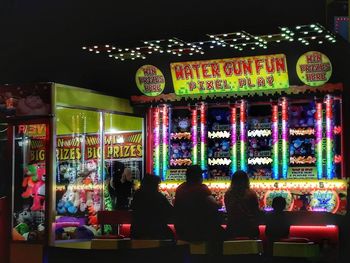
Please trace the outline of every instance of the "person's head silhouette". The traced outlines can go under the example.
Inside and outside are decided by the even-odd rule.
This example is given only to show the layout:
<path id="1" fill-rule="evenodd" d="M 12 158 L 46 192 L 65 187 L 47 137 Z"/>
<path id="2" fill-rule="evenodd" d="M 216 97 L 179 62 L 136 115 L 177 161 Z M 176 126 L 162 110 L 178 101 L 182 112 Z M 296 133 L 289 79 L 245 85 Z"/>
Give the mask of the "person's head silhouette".
<path id="1" fill-rule="evenodd" d="M 231 189 L 239 190 L 243 190 L 243 191 L 250 188 L 249 178 L 246 172 L 242 171 L 243 170 L 238 170 L 232 175 L 231 182 Z"/>
<path id="2" fill-rule="evenodd" d="M 188 168 L 187 167 L 186 176 L 186 181 L 187 183 L 196 184 L 201 184 L 203 181 L 202 173 L 204 173 L 199 165 L 193 165 Z"/>
<path id="3" fill-rule="evenodd" d="M 158 191 L 158 188 L 161 181 L 159 177 L 155 175 L 151 174 L 146 174 L 141 182 L 140 190 L 141 189 L 145 191 L 154 192 Z"/>
<path id="4" fill-rule="evenodd" d="M 273 208 L 275 212 L 282 212 L 286 207 L 286 202 L 285 198 L 281 196 L 278 196 L 274 198 L 272 202 L 272 208 Z"/>

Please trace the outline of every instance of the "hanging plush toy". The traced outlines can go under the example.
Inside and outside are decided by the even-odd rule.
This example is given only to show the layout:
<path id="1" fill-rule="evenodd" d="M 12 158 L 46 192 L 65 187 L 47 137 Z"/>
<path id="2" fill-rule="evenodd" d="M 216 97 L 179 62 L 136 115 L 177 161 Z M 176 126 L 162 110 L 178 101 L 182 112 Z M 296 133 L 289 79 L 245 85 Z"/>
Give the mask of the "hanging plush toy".
<path id="1" fill-rule="evenodd" d="M 46 172 L 44 167 L 39 167 L 41 166 L 37 167 L 37 180 L 34 184 L 32 196 L 33 198 L 33 204 L 31 208 L 32 211 L 35 211 L 44 210 L 45 206 L 44 202 L 45 200 L 45 174 Z"/>
<path id="2" fill-rule="evenodd" d="M 45 167 L 40 166 L 36 164 L 30 164 L 26 167 L 25 172 L 25 176 L 22 182 L 22 187 L 26 187 L 25 193 L 24 191 L 21 196 L 25 198 L 33 197 L 33 204 L 31 208 L 32 211 L 36 211 L 44 209 L 45 189 Z"/>

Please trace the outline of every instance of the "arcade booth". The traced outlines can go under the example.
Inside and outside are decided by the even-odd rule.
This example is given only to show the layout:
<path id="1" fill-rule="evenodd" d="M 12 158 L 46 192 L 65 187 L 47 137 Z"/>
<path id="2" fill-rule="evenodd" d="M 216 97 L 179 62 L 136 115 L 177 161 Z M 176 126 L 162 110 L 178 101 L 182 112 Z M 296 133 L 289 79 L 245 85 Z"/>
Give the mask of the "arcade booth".
<path id="1" fill-rule="evenodd" d="M 149 102 L 149 107 L 147 113 L 146 170 L 162 177 L 162 191 L 172 199 L 176 188 L 185 178 L 186 167 L 196 164 L 201 166 L 205 181 L 225 210 L 223 196 L 230 184 L 230 178 L 236 170 L 244 170 L 249 174 L 251 187 L 257 192 L 261 209 L 270 211 L 272 199 L 276 196 L 286 197 L 288 211 L 321 211 L 342 214 L 346 213 L 346 196 L 347 186 L 344 170 L 343 147 L 342 83 L 330 83 L 333 67 L 327 55 L 318 51 L 305 51 L 296 59 L 285 54 L 275 54 L 196 61 L 176 62 L 170 64 L 172 82 L 165 82 L 165 85 L 173 85 L 175 93 L 154 96 L 133 96 L 134 104 Z M 160 70 L 150 64 L 140 68 L 144 75 L 151 71 L 161 74 Z M 144 90 L 149 83 L 143 79 Z"/>
<path id="2" fill-rule="evenodd" d="M 291 228 L 291 236 L 311 237 L 323 233 L 336 233 L 334 241 L 338 242 L 337 217 L 347 212 L 347 176 L 345 172 L 347 151 L 344 147 L 348 139 L 343 136 L 346 132 L 347 90 L 348 77 L 344 69 L 346 62 L 335 40 L 323 41 L 318 34 L 325 31 L 314 25 L 281 28 L 281 39 L 276 40 L 275 35 L 253 36 L 243 31 L 225 34 L 207 35 L 209 39 L 202 42 L 188 43 L 175 39 L 167 40 L 173 57 L 149 62 L 145 65 L 139 64 L 135 67 L 137 92 L 131 97 L 132 105 L 147 110 L 145 152 L 146 172 L 156 174 L 162 178 L 161 191 L 172 201 L 177 187 L 185 180 L 186 168 L 191 165 L 200 165 L 203 171 L 204 183 L 208 185 L 218 202 L 222 204 L 221 210 L 225 211 L 223 197 L 230 184 L 232 175 L 239 169 L 248 172 L 251 188 L 258 194 L 260 209 L 270 211 L 273 197 L 282 196 L 287 200 L 287 210 L 292 212 L 295 224 Z M 151 49 L 162 47 L 162 41 L 147 42 Z M 261 43 L 269 43 L 269 48 Z M 324 37 L 329 40 L 328 32 Z"/>
<path id="3" fill-rule="evenodd" d="M 128 100 L 104 95 L 89 90 L 52 83 L 41 83 L 33 85 L 8 85 L 0 86 L 1 141 L 1 162 L 6 172 L 1 173 L 0 181 L 2 193 L 10 198 L 11 222 L 10 262 L 44 262 L 44 246 L 55 246 L 59 240 L 76 239 L 90 239 L 102 232 L 97 222 L 97 211 L 102 210 L 114 210 L 113 196 L 109 194 L 107 185 L 110 179 L 110 172 L 116 160 L 122 162 L 130 171 L 135 180 L 139 179 L 143 170 L 143 156 L 142 140 L 143 119 L 135 114 Z"/>

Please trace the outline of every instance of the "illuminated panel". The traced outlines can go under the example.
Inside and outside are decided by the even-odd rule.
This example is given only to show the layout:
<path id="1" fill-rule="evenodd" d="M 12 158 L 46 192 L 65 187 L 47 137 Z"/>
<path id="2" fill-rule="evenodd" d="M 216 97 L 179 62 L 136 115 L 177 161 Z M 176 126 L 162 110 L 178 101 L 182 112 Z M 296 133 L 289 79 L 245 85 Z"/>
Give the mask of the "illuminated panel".
<path id="1" fill-rule="evenodd" d="M 246 129 L 247 109 L 247 105 L 246 101 L 242 100 L 240 104 L 240 164 L 241 170 L 246 171 L 247 171 L 247 155 L 246 157 L 247 151 L 246 152 L 247 147 L 247 133 Z"/>
<path id="2" fill-rule="evenodd" d="M 159 176 L 160 174 L 160 110 L 157 106 L 154 111 L 154 135 L 154 169 L 153 171 L 155 175 Z"/>
<path id="3" fill-rule="evenodd" d="M 287 178 L 288 166 L 289 153 L 288 152 L 288 103 L 287 99 L 284 98 L 282 101 L 281 106 L 282 104 L 282 178 Z"/>
<path id="4" fill-rule="evenodd" d="M 332 179 L 334 176 L 334 171 L 333 152 L 333 110 L 332 106 L 333 102 L 333 98 L 329 95 L 327 95 L 325 100 L 326 106 L 326 173 L 327 179 Z"/>
<path id="5" fill-rule="evenodd" d="M 169 142 L 168 137 L 168 125 L 169 121 L 168 116 L 169 111 L 167 105 L 163 105 L 162 112 L 162 177 L 163 181 L 165 179 L 168 168 L 168 146 Z"/>
<path id="6" fill-rule="evenodd" d="M 323 152 L 322 145 L 322 121 L 323 117 L 322 110 L 322 103 L 317 101 L 316 106 L 316 140 L 315 144 L 316 152 L 316 159 L 317 175 L 318 179 L 321 179 L 323 176 L 323 161 L 322 150 Z"/>
<path id="7" fill-rule="evenodd" d="M 204 170 L 206 169 L 206 106 L 203 102 L 200 106 L 200 129 L 201 147 L 201 169 Z"/>
<path id="8" fill-rule="evenodd" d="M 237 135 L 236 112 L 237 114 L 235 106 L 232 106 L 231 109 L 231 120 L 230 118 L 231 124 L 231 170 L 232 174 L 237 171 Z"/>
<path id="9" fill-rule="evenodd" d="M 279 167 L 278 148 L 278 105 L 274 104 L 273 106 L 272 104 L 272 140 L 273 160 L 273 167 L 272 172 L 273 170 L 273 177 L 274 179 L 278 179 L 279 175 L 278 176 Z"/>
<path id="10" fill-rule="evenodd" d="M 321 180 L 315 179 L 303 180 L 293 179 L 291 180 L 250 180 L 250 185 L 253 190 L 258 191 L 272 191 L 277 189 L 281 190 L 300 191 L 307 191 L 311 192 L 317 190 L 347 191 L 347 184 L 346 180 L 337 179 L 331 180 Z M 218 189 L 227 190 L 230 186 L 230 181 L 221 181 L 211 180 L 202 182 L 207 185 L 211 189 Z M 160 189 L 175 189 L 183 182 L 162 182 L 160 185 Z"/>
<path id="11" fill-rule="evenodd" d="M 198 145 L 197 136 L 197 130 L 198 132 L 197 125 L 197 109 L 192 109 L 191 112 L 192 118 L 191 122 L 192 126 L 192 131 L 191 135 L 192 143 L 192 163 L 195 165 L 199 164 L 198 163 L 198 148 L 197 143 Z"/>

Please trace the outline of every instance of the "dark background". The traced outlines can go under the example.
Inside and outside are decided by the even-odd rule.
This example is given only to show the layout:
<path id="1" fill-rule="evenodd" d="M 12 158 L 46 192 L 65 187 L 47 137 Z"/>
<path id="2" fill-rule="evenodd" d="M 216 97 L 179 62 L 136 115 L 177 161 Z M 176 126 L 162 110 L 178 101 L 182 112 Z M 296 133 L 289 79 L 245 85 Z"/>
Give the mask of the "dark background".
<path id="1" fill-rule="evenodd" d="M 50 81 L 98 90 L 105 93 L 121 97 L 128 97 L 138 91 L 135 87 L 134 76 L 138 67 L 143 64 L 168 64 L 168 62 L 180 60 L 176 57 L 167 55 L 155 55 L 146 60 L 119 62 L 102 55 L 90 54 L 80 49 L 83 45 L 108 43 L 120 46 L 132 46 L 140 44 L 139 40 L 149 40 L 175 36 L 188 41 L 197 41 L 206 38 L 206 34 L 233 32 L 237 30 L 246 30 L 251 33 L 266 34 L 275 32 L 279 26 L 298 25 L 318 22 L 331 27 L 334 15 L 347 14 L 346 2 L 337 1 L 327 6 L 326 0 L 305 0 L 283 1 L 271 0 L 261 1 L 257 0 L 233 1 L 222 0 L 208 1 L 191 0 L 165 1 L 156 0 L 148 1 L 108 1 L 104 0 L 94 1 L 70 0 L 0 0 L 0 83 L 21 83 Z M 244 53 L 237 53 L 230 48 L 222 51 L 197 57 L 182 57 L 181 60 L 190 60 L 212 58 L 229 55 L 231 57 L 248 55 Z M 301 46 L 288 46 L 276 49 L 293 49 Z M 263 52 L 272 54 L 278 52 L 273 48 Z"/>

